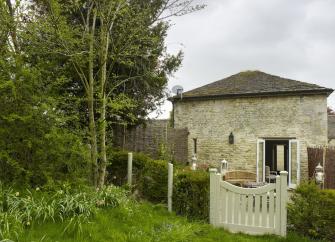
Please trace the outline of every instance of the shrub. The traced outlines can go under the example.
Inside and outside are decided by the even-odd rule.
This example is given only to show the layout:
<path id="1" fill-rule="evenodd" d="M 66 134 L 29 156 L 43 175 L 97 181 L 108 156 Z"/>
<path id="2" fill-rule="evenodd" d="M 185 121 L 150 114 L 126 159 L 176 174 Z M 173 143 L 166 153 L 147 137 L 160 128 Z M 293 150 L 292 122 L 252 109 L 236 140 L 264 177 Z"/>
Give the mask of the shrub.
<path id="1" fill-rule="evenodd" d="M 209 176 L 208 172 L 200 170 L 196 171 L 184 170 L 177 170 L 174 181 L 173 200 L 173 207 L 177 214 L 186 216 L 190 218 L 203 219 L 208 220 L 209 216 Z"/>
<path id="2" fill-rule="evenodd" d="M 288 205 L 288 223 L 289 229 L 301 234 L 316 239 L 324 239 L 332 241 L 335 241 L 335 190 L 320 190 L 315 183 L 304 183 L 299 186 L 292 196 L 291 201 Z"/>
<path id="3" fill-rule="evenodd" d="M 133 153 L 133 189 L 138 191 L 140 196 L 152 202 L 166 202 L 167 184 L 167 161 L 159 160 L 153 160 L 148 156 L 142 153 Z M 108 174 L 107 178 L 107 182 L 112 183 L 119 186 L 126 184 L 127 178 L 128 155 L 128 151 L 113 151 L 107 168 Z"/>
<path id="4" fill-rule="evenodd" d="M 111 153 L 111 157 L 109 159 L 108 164 L 106 168 L 107 174 L 106 178 L 106 182 L 111 183 L 115 185 L 121 186 L 121 185 L 125 184 L 126 180 L 127 172 L 127 153 L 125 152 L 119 151 L 115 151 Z"/>
<path id="5" fill-rule="evenodd" d="M 128 155 L 128 151 L 113 151 L 109 160 L 109 163 L 107 167 L 107 182 L 116 185 L 120 186 L 126 184 L 127 178 Z M 142 171 L 145 163 L 151 159 L 150 157 L 142 153 L 133 153 L 133 179 L 135 183 L 139 176 L 140 171 Z"/>
<path id="6" fill-rule="evenodd" d="M 174 178 L 173 203 L 173 208 L 176 213 L 190 218 L 203 219 L 208 220 L 209 212 L 209 175 L 207 171 L 203 170 L 191 171 L 189 168 L 175 163 L 174 168 L 175 173 Z M 143 154 L 139 153 L 133 153 L 133 183 L 135 188 L 141 197 L 155 203 L 167 203 L 167 198 L 168 162 L 163 160 L 154 160 Z M 122 185 L 126 183 L 128 153 L 125 151 L 114 151 L 108 167 L 109 175 L 107 180 L 117 185 Z M 202 168 L 207 170 L 207 165 Z"/>
<path id="7" fill-rule="evenodd" d="M 51 186 L 55 183 L 76 181 L 76 183 L 88 184 L 89 170 L 89 156 L 87 146 L 84 144 L 79 136 L 66 129 L 52 128 L 46 130 L 31 123 L 29 123 L 32 127 L 25 127 L 26 123 L 19 124 L 15 123 L 8 126 L 8 130 L 0 128 L 0 181 L 7 186 L 15 186 L 20 188 L 25 187 L 29 188 L 39 187 L 47 185 Z M 36 128 L 38 131 L 30 132 Z M 6 123 L 1 125 L 6 127 Z"/>
<path id="8" fill-rule="evenodd" d="M 162 202 L 162 203 L 167 201 L 168 169 L 168 162 L 161 160 L 148 160 L 144 165 L 142 172 L 140 173 L 139 184 L 139 188 L 141 195 L 150 201 L 158 203 Z"/>

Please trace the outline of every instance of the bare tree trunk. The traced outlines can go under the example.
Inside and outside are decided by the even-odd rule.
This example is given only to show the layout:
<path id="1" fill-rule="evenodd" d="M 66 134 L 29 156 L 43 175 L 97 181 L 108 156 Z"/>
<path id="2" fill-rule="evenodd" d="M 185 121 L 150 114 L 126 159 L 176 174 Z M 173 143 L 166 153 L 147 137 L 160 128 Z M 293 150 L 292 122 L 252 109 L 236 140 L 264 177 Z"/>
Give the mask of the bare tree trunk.
<path id="1" fill-rule="evenodd" d="M 100 118 L 102 123 L 99 125 L 101 125 L 100 130 L 100 142 L 101 142 L 100 146 L 101 150 L 100 157 L 101 161 L 99 165 L 99 174 L 98 187 L 102 187 L 103 186 L 105 182 L 106 170 L 107 163 L 106 144 L 106 98 L 104 97 L 102 98 L 101 111 L 101 116 Z"/>
<path id="2" fill-rule="evenodd" d="M 107 70 L 107 64 L 109 48 L 110 40 L 110 34 L 113 28 L 114 22 L 118 13 L 122 7 L 123 1 L 119 1 L 113 15 L 112 19 L 109 19 L 112 13 L 112 5 L 109 6 L 109 10 L 107 12 L 107 18 L 105 23 L 103 18 L 100 19 L 101 41 L 100 67 L 101 68 L 100 77 L 100 99 L 101 97 L 100 105 L 101 103 L 100 110 L 100 118 L 99 122 L 100 126 L 99 132 L 100 138 L 100 153 L 99 174 L 98 187 L 102 187 L 105 183 L 106 169 L 107 164 L 106 143 L 106 127 L 107 129 L 106 120 L 106 108 L 108 95 L 106 92 Z"/>
<path id="3" fill-rule="evenodd" d="M 89 62 L 88 66 L 89 70 L 89 76 L 88 97 L 88 101 L 89 123 L 89 129 L 91 140 L 91 153 L 92 173 L 92 178 L 93 184 L 96 188 L 97 184 L 98 171 L 97 156 L 98 152 L 97 151 L 97 139 L 95 119 L 94 108 L 94 37 L 96 21 L 96 12 L 94 12 L 92 25 L 91 28 L 90 38 L 89 43 Z"/>
<path id="4" fill-rule="evenodd" d="M 100 138 L 100 159 L 99 170 L 98 187 L 102 187 L 104 185 L 105 181 L 107 161 L 106 146 L 106 104 L 107 102 L 105 90 L 107 70 L 107 60 L 109 41 L 109 33 L 108 29 L 104 24 L 103 20 L 101 20 L 101 42 L 102 40 L 101 48 L 100 63 L 101 67 L 100 84 L 100 96 L 101 100 L 100 113 L 100 118 L 99 122 L 100 128 L 99 132 Z"/>

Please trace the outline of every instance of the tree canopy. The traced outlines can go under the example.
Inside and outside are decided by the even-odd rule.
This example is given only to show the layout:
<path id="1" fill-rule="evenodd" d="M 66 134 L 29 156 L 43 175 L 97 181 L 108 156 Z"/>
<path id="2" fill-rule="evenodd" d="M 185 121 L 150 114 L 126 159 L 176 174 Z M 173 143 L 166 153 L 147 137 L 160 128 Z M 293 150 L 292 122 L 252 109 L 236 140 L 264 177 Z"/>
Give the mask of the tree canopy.
<path id="1" fill-rule="evenodd" d="M 165 39 L 170 25 L 167 19 L 172 16 L 178 16 L 202 9 L 204 5 L 197 5 L 191 0 L 73 0 L 69 1 L 55 0 L 9 1 L 0 3 L 0 88 L 0 162 L 1 168 L 0 179 L 6 182 L 11 182 L 9 176 L 24 179 L 27 184 L 33 185 L 46 184 L 59 178 L 71 180 L 75 176 L 89 179 L 93 185 L 100 187 L 104 185 L 108 160 L 108 150 L 112 145 L 113 123 L 135 124 L 146 118 L 147 114 L 156 109 L 163 99 L 168 79 L 181 65 L 183 54 L 172 55 L 167 53 Z"/>

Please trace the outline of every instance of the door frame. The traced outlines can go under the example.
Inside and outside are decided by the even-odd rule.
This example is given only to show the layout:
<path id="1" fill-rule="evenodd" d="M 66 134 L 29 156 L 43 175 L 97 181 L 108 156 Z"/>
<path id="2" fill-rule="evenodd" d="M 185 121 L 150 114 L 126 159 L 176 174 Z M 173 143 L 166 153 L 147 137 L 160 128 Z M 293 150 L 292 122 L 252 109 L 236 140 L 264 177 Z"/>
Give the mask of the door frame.
<path id="1" fill-rule="evenodd" d="M 259 182 L 265 182 L 265 167 L 266 147 L 266 140 L 287 140 L 289 141 L 288 160 L 288 184 L 290 188 L 295 188 L 300 182 L 300 167 L 301 163 L 300 154 L 300 142 L 298 139 L 294 138 L 282 139 L 278 138 L 274 139 L 268 138 L 269 139 L 263 138 L 259 138 L 257 139 L 257 143 L 256 156 L 257 154 L 256 163 L 256 181 Z M 296 175 L 297 179 L 297 184 L 292 184 L 291 181 L 292 173 L 291 175 L 292 157 L 292 145 L 294 142 L 297 146 L 296 163 L 297 171 Z M 259 163 L 262 162 L 262 181 L 260 181 L 259 172 Z M 262 145 L 263 152 L 262 161 L 260 161 L 260 150 L 261 146 L 259 145 Z"/>
<path id="2" fill-rule="evenodd" d="M 292 188 L 296 188 L 297 185 L 299 185 L 300 181 L 300 162 L 301 164 L 300 157 L 300 144 L 299 140 L 295 139 L 290 139 L 289 142 L 289 169 L 288 173 L 289 187 Z M 292 184 L 291 182 L 292 174 L 291 170 L 292 162 L 292 148 L 291 148 L 293 143 L 296 143 L 297 148 L 296 161 L 296 167 L 297 171 L 296 176 L 296 182 L 297 184 Z"/>
<path id="3" fill-rule="evenodd" d="M 259 182 L 260 182 L 259 171 L 259 162 L 260 164 L 259 158 L 260 148 L 260 144 L 263 143 L 263 155 L 262 160 L 263 158 L 262 165 L 262 182 L 265 182 L 265 139 L 257 139 L 257 149 L 256 154 L 257 152 L 256 169 L 256 181 Z"/>

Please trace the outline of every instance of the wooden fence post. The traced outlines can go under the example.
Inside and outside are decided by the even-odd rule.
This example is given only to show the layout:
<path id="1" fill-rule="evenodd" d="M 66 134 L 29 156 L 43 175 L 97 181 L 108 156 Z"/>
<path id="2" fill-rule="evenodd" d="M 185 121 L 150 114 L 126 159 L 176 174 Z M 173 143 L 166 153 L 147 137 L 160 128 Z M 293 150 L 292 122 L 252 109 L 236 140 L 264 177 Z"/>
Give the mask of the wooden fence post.
<path id="1" fill-rule="evenodd" d="M 130 153 L 128 153 L 128 185 L 131 186 L 132 184 L 132 167 L 133 155 L 130 151 Z"/>
<path id="2" fill-rule="evenodd" d="M 281 171 L 280 174 L 280 235 L 282 236 L 286 236 L 287 224 L 287 181 L 288 172 L 286 171 Z"/>
<path id="3" fill-rule="evenodd" d="M 169 162 L 168 165 L 168 211 L 171 212 L 172 212 L 172 203 L 173 187 L 173 164 Z"/>

